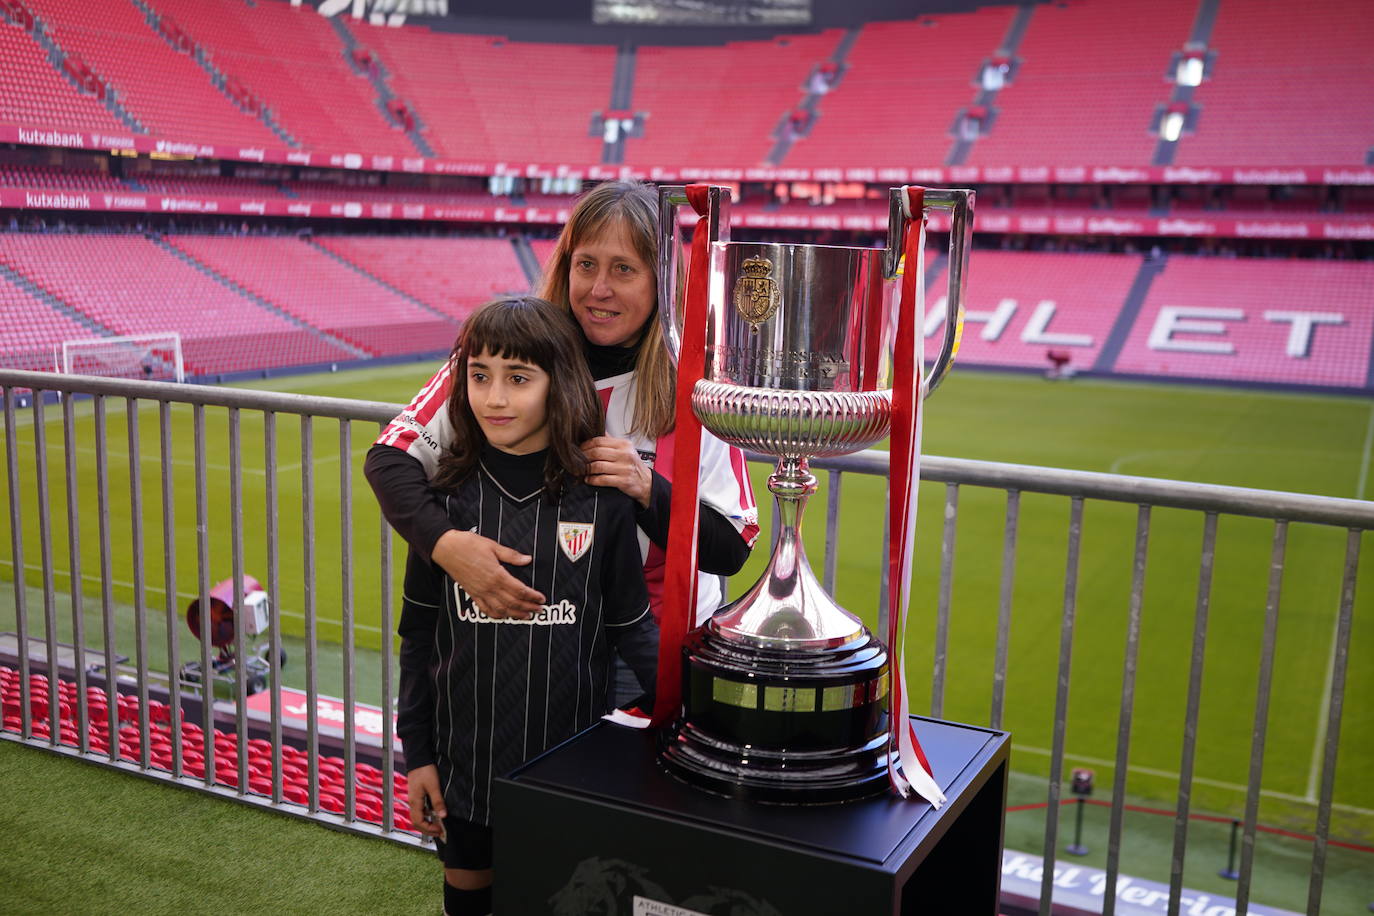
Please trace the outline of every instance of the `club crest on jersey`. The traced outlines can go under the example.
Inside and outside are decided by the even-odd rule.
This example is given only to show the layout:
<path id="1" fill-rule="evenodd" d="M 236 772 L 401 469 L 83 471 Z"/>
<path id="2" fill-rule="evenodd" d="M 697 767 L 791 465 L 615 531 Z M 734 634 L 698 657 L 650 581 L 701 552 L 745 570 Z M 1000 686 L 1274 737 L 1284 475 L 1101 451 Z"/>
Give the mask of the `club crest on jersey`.
<path id="1" fill-rule="evenodd" d="M 558 522 L 558 543 L 563 552 L 570 560 L 575 562 L 583 556 L 592 545 L 593 535 L 593 527 L 591 523 L 568 522 Z"/>

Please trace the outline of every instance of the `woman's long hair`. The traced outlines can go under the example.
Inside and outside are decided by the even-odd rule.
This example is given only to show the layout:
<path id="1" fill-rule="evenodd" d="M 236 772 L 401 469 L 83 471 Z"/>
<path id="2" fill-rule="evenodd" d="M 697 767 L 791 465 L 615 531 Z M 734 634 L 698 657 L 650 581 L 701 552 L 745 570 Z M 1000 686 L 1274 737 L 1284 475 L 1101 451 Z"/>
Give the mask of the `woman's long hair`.
<path id="1" fill-rule="evenodd" d="M 579 445 L 604 432 L 604 416 L 584 354 L 580 330 L 569 313 L 538 297 L 506 297 L 487 302 L 468 317 L 450 355 L 451 392 L 448 401 L 448 414 L 455 436 L 440 460 L 434 486 L 452 490 L 475 470 L 485 438 L 471 408 L 467 393 L 467 363 L 470 356 L 485 353 L 507 359 L 517 359 L 535 364 L 550 377 L 545 417 L 549 430 L 549 446 L 544 475 L 546 496 L 553 502 L 561 495 L 564 485 L 584 478 L 588 463 Z"/>
<path id="2" fill-rule="evenodd" d="M 650 184 L 631 181 L 607 181 L 598 185 L 582 197 L 575 206 L 559 237 L 552 257 L 546 266 L 540 296 L 570 312 L 569 278 L 572 252 L 584 241 L 601 235 L 617 224 L 624 227 L 637 255 L 653 274 L 657 294 L 658 236 L 658 202 L 656 189 Z M 639 340 L 635 369 L 636 384 L 631 431 L 652 438 L 658 438 L 672 429 L 674 424 L 675 369 L 659 328 L 657 300 Z"/>

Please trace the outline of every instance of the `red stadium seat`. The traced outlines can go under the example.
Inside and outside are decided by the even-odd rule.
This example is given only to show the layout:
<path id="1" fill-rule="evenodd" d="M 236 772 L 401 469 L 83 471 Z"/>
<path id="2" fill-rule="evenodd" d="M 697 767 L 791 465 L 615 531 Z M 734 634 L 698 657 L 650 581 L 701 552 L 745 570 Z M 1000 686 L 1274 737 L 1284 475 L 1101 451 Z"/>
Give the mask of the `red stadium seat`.
<path id="1" fill-rule="evenodd" d="M 342 794 L 321 791 L 319 794 L 319 804 L 321 809 L 334 813 L 343 813 L 345 806 L 345 801 Z"/>

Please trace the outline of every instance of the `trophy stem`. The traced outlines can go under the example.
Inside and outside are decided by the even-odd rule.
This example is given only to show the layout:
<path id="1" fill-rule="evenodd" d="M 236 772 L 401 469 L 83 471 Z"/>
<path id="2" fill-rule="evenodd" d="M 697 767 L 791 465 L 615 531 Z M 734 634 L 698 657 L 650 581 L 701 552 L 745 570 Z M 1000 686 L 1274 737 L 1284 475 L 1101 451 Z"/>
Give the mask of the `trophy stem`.
<path id="1" fill-rule="evenodd" d="M 809 461 L 806 457 L 796 456 L 782 456 L 778 460 L 774 473 L 768 479 L 768 488 L 778 501 L 780 513 L 786 511 L 789 506 L 795 506 L 796 516 L 795 523 L 800 524 L 800 515 L 806 501 L 816 490 L 817 479 L 809 470 Z M 793 521 L 784 517 L 782 522 L 789 525 Z"/>
<path id="2" fill-rule="evenodd" d="M 815 492 L 817 480 L 809 471 L 808 461 L 805 457 L 785 456 L 779 459 L 775 470 L 768 480 L 768 489 L 774 495 L 779 531 L 767 577 L 769 593 L 777 599 L 792 594 L 802 585 L 798 577 L 808 565 L 800 530 L 801 520 L 809 497 Z"/>

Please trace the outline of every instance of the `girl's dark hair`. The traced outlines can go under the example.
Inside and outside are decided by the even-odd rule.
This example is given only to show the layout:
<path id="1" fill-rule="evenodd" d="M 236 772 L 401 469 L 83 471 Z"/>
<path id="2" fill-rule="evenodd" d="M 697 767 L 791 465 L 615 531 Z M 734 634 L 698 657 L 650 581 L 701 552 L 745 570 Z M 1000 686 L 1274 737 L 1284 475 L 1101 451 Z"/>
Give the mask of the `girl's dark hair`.
<path id="1" fill-rule="evenodd" d="M 556 501 L 566 484 L 584 478 L 588 463 L 579 446 L 583 442 L 604 432 L 604 415 L 583 351 L 582 336 L 571 315 L 539 297 L 505 297 L 483 304 L 468 317 L 456 340 L 449 361 L 452 388 L 448 402 L 448 414 L 454 433 L 450 446 L 441 457 L 434 485 L 452 490 L 476 469 L 485 437 L 471 409 L 467 394 L 467 361 L 470 356 L 486 352 L 502 358 L 529 361 L 547 373 L 550 379 L 546 412 L 550 441 L 544 474 L 546 497 Z"/>

